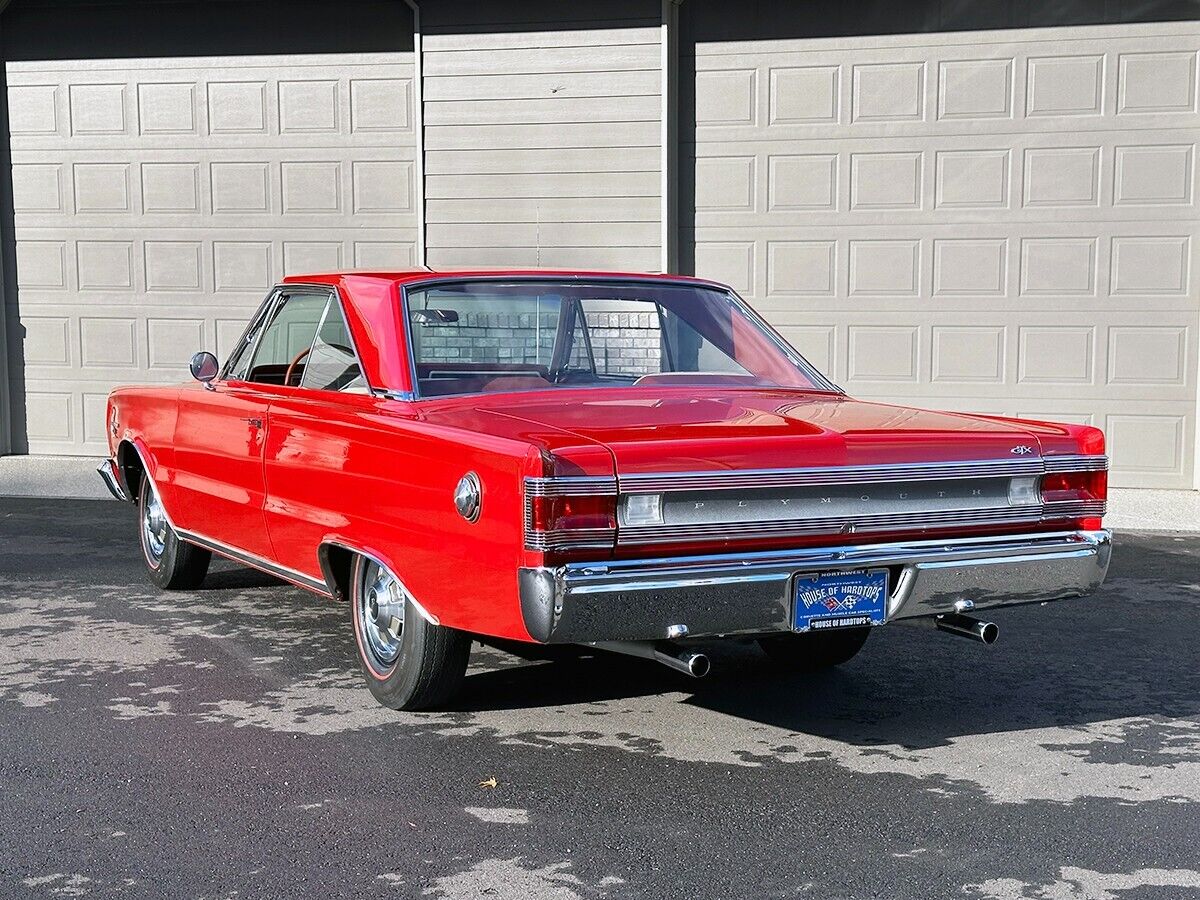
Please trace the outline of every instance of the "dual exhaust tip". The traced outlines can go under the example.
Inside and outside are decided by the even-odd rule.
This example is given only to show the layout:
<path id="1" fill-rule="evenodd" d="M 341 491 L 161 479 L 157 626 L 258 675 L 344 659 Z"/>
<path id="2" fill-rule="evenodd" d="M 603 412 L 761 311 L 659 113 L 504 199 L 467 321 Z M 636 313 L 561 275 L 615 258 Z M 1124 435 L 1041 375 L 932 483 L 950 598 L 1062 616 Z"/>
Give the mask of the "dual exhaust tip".
<path id="1" fill-rule="evenodd" d="M 976 641 L 988 645 L 994 644 L 999 636 L 999 629 L 995 623 L 983 621 L 960 613 L 948 613 L 933 617 L 934 624 L 937 629 L 944 632 Z"/>
<path id="2" fill-rule="evenodd" d="M 703 678 L 711 671 L 711 661 L 705 653 L 667 641 L 610 641 L 592 643 L 591 646 L 604 650 L 653 660 L 683 674 L 696 678 Z"/>
<path id="3" fill-rule="evenodd" d="M 711 661 L 705 653 L 669 641 L 613 641 L 592 643 L 595 648 L 653 660 L 683 674 L 696 678 L 704 678 L 711 670 Z M 936 615 L 931 620 L 937 630 L 968 639 L 987 645 L 993 645 L 999 638 L 999 628 L 995 623 L 983 621 L 959 612 Z"/>

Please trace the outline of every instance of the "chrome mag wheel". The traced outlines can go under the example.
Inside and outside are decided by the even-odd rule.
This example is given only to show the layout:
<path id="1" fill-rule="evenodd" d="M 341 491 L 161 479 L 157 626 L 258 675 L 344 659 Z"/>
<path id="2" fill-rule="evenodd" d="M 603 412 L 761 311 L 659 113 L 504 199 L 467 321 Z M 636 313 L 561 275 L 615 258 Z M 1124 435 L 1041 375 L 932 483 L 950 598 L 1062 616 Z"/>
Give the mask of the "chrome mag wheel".
<path id="1" fill-rule="evenodd" d="M 149 492 L 144 508 L 142 520 L 142 525 L 145 547 L 147 553 L 155 563 L 161 560 L 165 549 L 170 527 L 167 520 L 163 507 L 157 493 L 149 483 L 143 489 Z"/>
<path id="2" fill-rule="evenodd" d="M 356 609 L 365 650 L 374 669 L 383 670 L 393 665 L 399 655 L 404 626 L 406 600 L 403 587 L 387 569 L 372 560 L 362 567 L 361 579 L 357 587 Z"/>

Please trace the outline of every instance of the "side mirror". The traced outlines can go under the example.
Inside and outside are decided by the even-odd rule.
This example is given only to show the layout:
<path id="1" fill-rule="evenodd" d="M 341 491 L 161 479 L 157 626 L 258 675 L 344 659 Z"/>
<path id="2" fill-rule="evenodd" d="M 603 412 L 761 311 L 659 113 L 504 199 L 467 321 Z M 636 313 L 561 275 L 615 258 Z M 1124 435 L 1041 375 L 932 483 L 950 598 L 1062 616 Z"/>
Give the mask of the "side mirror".
<path id="1" fill-rule="evenodd" d="M 211 390 L 211 383 L 218 375 L 220 366 L 216 358 L 211 352 L 201 351 L 192 356 L 189 367 L 191 375 Z"/>

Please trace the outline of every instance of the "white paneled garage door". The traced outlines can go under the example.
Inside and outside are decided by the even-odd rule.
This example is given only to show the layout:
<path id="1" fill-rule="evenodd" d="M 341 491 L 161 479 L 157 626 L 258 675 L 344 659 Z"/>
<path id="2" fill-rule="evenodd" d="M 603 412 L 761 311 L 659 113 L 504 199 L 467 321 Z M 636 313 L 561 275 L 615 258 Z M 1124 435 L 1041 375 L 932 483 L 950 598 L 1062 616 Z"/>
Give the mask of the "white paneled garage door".
<path id="1" fill-rule="evenodd" d="M 1182 488 L 1196 485 L 1198 311 L 1196 178 L 1197 66 L 1200 30 L 1194 22 L 1177 24 L 907 36 L 902 38 L 702 44 L 696 50 L 695 234 L 695 270 L 740 287 L 818 365 L 856 395 L 985 412 L 1088 422 L 1106 428 L 1118 485 Z"/>
<path id="2" fill-rule="evenodd" d="M 416 228 L 412 54 L 123 60 L 110 62 L 8 64 L 16 238 L 19 323 L 24 330 L 27 430 L 31 453 L 97 453 L 104 448 L 104 397 L 115 383 L 184 381 L 188 357 L 199 348 L 226 354 L 250 313 L 281 274 L 343 266 L 401 266 L 413 263 Z"/>

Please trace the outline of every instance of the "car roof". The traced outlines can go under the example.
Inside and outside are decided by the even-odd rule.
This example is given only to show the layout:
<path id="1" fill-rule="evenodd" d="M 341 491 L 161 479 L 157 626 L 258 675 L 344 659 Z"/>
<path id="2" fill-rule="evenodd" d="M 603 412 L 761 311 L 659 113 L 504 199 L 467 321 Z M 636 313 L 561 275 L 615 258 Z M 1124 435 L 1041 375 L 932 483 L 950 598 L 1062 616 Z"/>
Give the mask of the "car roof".
<path id="1" fill-rule="evenodd" d="M 289 275 L 283 279 L 283 283 L 336 283 L 346 278 L 370 279 L 402 284 L 441 278 L 541 278 L 657 280 L 678 281 L 699 284 L 717 284 L 712 281 L 691 276 L 660 273 L 643 273 L 580 269 L 498 267 L 494 268 L 443 268 L 414 267 L 398 269 L 343 269 L 304 274 Z"/>
<path id="2" fill-rule="evenodd" d="M 568 269 L 482 268 L 436 269 L 415 267 L 403 269 L 336 270 L 317 273 L 289 275 L 282 284 L 328 285 L 339 288 L 344 298 L 343 308 L 367 383 L 384 391 L 405 395 L 413 392 L 412 375 L 407 348 L 406 326 L 400 304 L 395 302 L 396 290 L 407 284 L 416 284 L 446 279 L 530 279 L 643 281 L 703 285 L 723 289 L 723 285 L 686 276 Z"/>

